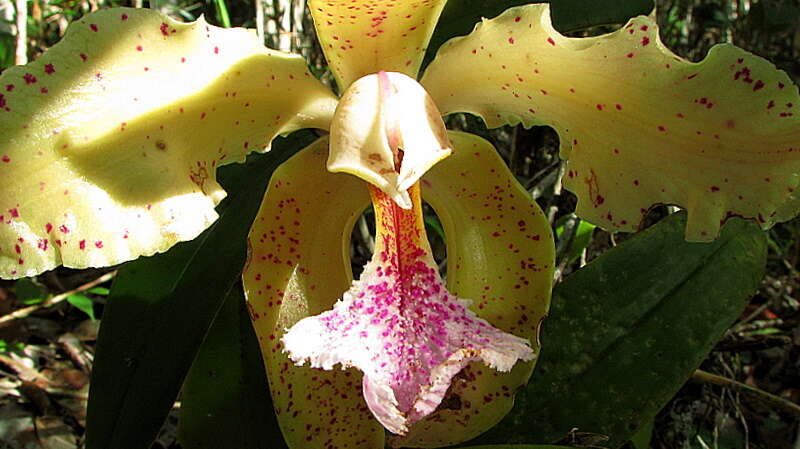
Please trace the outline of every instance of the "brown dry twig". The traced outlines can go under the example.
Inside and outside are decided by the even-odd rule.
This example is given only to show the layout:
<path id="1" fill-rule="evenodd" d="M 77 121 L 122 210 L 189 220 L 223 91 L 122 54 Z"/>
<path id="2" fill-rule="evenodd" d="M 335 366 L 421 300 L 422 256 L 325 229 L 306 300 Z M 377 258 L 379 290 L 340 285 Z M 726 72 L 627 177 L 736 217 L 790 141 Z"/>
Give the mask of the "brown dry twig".
<path id="1" fill-rule="evenodd" d="M 71 290 L 54 296 L 38 304 L 20 309 L 0 317 L 0 325 L 10 322 L 14 320 L 26 317 L 38 310 L 43 308 L 52 306 L 65 300 L 72 295 L 92 288 L 98 285 L 113 279 L 117 272 L 113 271 L 103 275 L 96 279 Z"/>

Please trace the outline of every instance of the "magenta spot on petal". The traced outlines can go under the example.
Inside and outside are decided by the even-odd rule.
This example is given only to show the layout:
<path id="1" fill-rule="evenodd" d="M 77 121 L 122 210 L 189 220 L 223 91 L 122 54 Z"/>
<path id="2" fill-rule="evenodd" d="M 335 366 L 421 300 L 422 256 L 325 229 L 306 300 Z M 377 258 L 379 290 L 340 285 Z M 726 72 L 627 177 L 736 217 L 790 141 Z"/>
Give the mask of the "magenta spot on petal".
<path id="1" fill-rule="evenodd" d="M 56 72 L 55 71 L 53 64 L 45 64 L 44 69 L 45 73 L 49 75 L 51 75 Z"/>
<path id="2" fill-rule="evenodd" d="M 80 240 L 79 243 L 79 247 L 81 250 L 85 250 L 86 246 L 86 240 Z"/>
<path id="3" fill-rule="evenodd" d="M 29 73 L 26 73 L 23 77 L 25 83 L 29 85 L 37 82 L 37 78 L 33 75 Z"/>
<path id="4" fill-rule="evenodd" d="M 90 24 L 90 29 L 95 32 L 98 32 L 99 30 L 98 26 L 95 24 Z"/>
<path id="5" fill-rule="evenodd" d="M 9 163 L 11 162 L 11 158 L 7 155 L 3 155 L 1 160 L 5 163 Z M 0 106 L 2 106 L 2 103 L 0 103 Z"/>

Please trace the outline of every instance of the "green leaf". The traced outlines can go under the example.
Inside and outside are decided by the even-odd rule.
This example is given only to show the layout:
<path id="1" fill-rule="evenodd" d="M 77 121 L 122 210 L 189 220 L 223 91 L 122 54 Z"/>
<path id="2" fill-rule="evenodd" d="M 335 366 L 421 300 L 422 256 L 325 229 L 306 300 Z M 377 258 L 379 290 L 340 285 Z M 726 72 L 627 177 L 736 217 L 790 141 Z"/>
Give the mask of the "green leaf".
<path id="1" fill-rule="evenodd" d="M 246 256 L 246 234 L 260 203 L 271 173 L 292 151 L 280 151 L 287 148 L 295 149 L 309 140 L 306 134 L 300 139 L 296 134 L 286 141 L 276 141 L 272 153 L 251 157 L 246 164 L 230 166 L 220 170 L 220 182 L 229 193 L 229 197 L 217 208 L 221 218 L 195 240 L 177 245 L 167 253 L 133 262 L 120 270 L 112 289 L 101 325 L 91 384 L 87 421 L 87 449 L 147 449 L 159 430 L 177 395 L 183 381 L 212 321 L 233 283 L 239 278 Z"/>
<path id="2" fill-rule="evenodd" d="M 650 419 L 643 423 L 639 430 L 631 437 L 630 441 L 635 449 L 649 449 L 651 445 L 652 437 L 655 424 L 654 419 Z"/>
<path id="3" fill-rule="evenodd" d="M 653 418 L 689 377 L 725 330 L 738 316 L 763 276 L 766 258 L 765 235 L 754 224 L 737 219 L 725 227 L 719 239 L 712 243 L 688 243 L 683 240 L 684 213 L 674 215 L 611 250 L 568 278 L 554 290 L 550 316 L 544 323 L 541 356 L 536 370 L 528 386 L 517 394 L 515 408 L 501 423 L 479 439 L 480 443 L 553 441 L 563 437 L 573 428 L 610 436 L 609 447 L 616 447 L 631 438 L 639 428 Z"/>
<path id="4" fill-rule="evenodd" d="M 631 17 L 650 14 L 654 7 L 653 0 L 566 0 L 544 1 L 516 0 L 449 0 L 442 13 L 429 45 L 426 60 L 430 60 L 441 45 L 452 37 L 469 34 L 482 17 L 493 18 L 510 7 L 533 3 L 551 3 L 552 17 L 555 28 L 562 33 L 574 31 L 600 25 L 623 24 Z"/>
<path id="5" fill-rule="evenodd" d="M 67 301 L 72 305 L 87 314 L 92 321 L 96 320 L 94 312 L 94 305 L 92 300 L 88 297 L 82 294 L 72 294 L 67 297 Z"/>
<path id="6" fill-rule="evenodd" d="M 90 293 L 101 296 L 107 296 L 110 292 L 109 288 L 103 287 L 95 287 L 86 291 Z"/>
<path id="7" fill-rule="evenodd" d="M 47 293 L 43 287 L 29 278 L 24 278 L 17 281 L 14 285 L 14 291 L 18 302 L 25 305 L 31 305 L 43 302 Z"/>
<path id="8" fill-rule="evenodd" d="M 232 289 L 219 312 L 189 372 L 181 394 L 182 402 L 179 429 L 179 438 L 183 449 L 220 449 L 224 448 L 277 449 L 285 447 L 273 408 L 268 388 L 266 373 L 255 333 L 249 318 L 241 285 Z"/>
<path id="9" fill-rule="evenodd" d="M 564 238 L 563 234 L 567 223 L 570 219 L 577 220 L 577 225 L 573 224 L 572 235 L 570 239 L 568 248 L 564 249 L 562 254 L 560 254 L 560 258 L 566 261 L 567 265 L 580 257 L 584 249 L 586 249 L 591 242 L 594 230 L 597 226 L 586 221 L 576 218 L 574 214 L 562 216 L 555 224 L 555 233 L 559 240 Z"/>
<path id="10" fill-rule="evenodd" d="M 476 446 L 470 446 L 464 449 L 563 449 L 568 448 L 571 446 L 551 445 L 536 445 L 522 444 L 520 445 L 498 445 Z"/>

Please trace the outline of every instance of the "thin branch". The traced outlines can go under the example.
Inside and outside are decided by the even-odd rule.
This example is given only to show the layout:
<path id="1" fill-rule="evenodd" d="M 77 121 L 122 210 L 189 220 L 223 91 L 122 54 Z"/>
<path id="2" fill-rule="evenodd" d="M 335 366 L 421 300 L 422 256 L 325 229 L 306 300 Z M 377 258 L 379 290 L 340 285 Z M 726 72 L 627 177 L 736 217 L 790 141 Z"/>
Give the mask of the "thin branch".
<path id="1" fill-rule="evenodd" d="M 0 325 L 10 322 L 14 320 L 26 317 L 40 309 L 52 306 L 65 300 L 72 295 L 92 288 L 98 285 L 113 279 L 117 272 L 113 271 L 103 275 L 96 279 L 80 286 L 74 289 L 54 296 L 38 304 L 20 309 L 0 317 Z"/>
<path id="2" fill-rule="evenodd" d="M 27 8 L 27 0 L 15 0 L 16 18 L 16 32 L 17 30 L 15 46 L 15 65 L 23 65 L 28 62 L 27 53 L 27 17 L 28 13 Z"/>
<path id="3" fill-rule="evenodd" d="M 695 383 L 716 385 L 721 386 L 750 394 L 754 397 L 764 402 L 774 406 L 779 407 L 800 417 L 800 405 L 794 403 L 778 396 L 734 380 L 703 371 L 698 369 L 692 375 L 691 380 Z"/>

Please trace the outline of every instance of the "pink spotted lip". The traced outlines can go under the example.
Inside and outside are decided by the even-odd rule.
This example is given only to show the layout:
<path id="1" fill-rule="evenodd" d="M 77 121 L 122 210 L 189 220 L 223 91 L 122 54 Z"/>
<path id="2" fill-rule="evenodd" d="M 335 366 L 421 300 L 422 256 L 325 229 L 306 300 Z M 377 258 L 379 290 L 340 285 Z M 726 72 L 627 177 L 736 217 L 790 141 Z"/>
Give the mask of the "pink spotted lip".
<path id="1" fill-rule="evenodd" d="M 489 366 L 502 371 L 509 371 L 518 360 L 531 360 L 535 356 L 527 340 L 506 333 L 492 326 L 468 309 L 471 301 L 456 297 L 447 291 L 432 259 L 422 224 L 418 188 L 413 188 L 414 207 L 410 210 L 401 209 L 384 192 L 371 188 L 378 224 L 378 243 L 372 259 L 366 266 L 360 280 L 356 281 L 330 311 L 301 320 L 284 335 L 283 344 L 291 359 L 299 364 L 309 362 L 312 367 L 331 369 L 337 364 L 360 369 L 363 373 L 363 391 L 366 402 L 375 417 L 391 432 L 402 435 L 408 432 L 409 426 L 435 411 L 449 387 L 453 377 L 470 362 L 481 360 Z"/>

